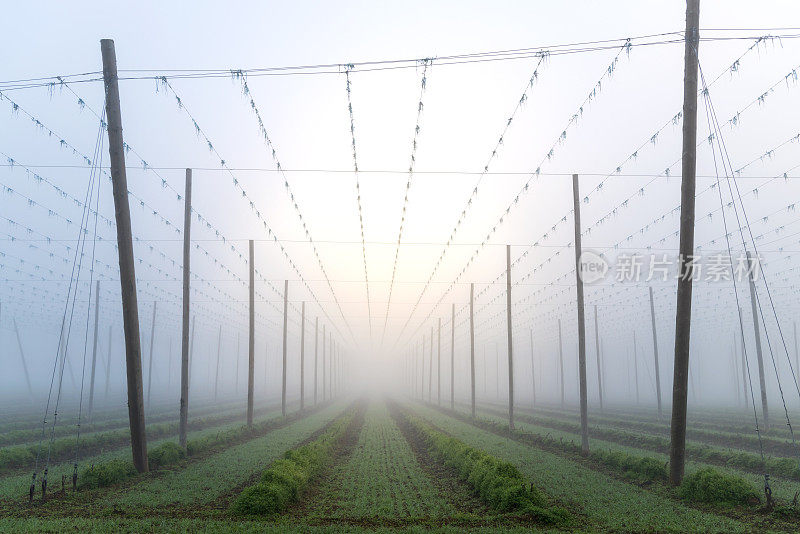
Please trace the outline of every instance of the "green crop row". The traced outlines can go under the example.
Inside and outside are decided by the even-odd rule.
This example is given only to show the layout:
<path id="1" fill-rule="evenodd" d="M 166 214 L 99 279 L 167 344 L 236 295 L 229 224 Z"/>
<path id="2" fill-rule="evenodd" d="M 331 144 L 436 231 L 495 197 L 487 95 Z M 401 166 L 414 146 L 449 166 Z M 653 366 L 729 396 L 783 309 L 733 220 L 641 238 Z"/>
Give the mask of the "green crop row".
<path id="1" fill-rule="evenodd" d="M 49 450 L 49 459 L 56 461 L 65 459 L 75 454 L 76 440 L 74 436 L 55 439 L 51 443 L 43 442 L 41 446 L 37 443 L 5 447 L 0 450 L 0 471 L 8 469 L 28 466 L 32 464 L 38 452 L 46 456 Z M 130 441 L 130 432 L 128 428 L 121 428 L 116 430 L 89 434 L 82 437 L 79 443 L 79 450 L 94 450 L 123 445 Z M 149 439 L 156 439 L 168 436 L 177 432 L 178 428 L 178 422 L 166 422 L 147 425 L 147 434 Z M 194 428 L 203 428 L 232 420 L 238 416 L 227 414 L 193 419 L 190 424 Z"/>
<path id="2" fill-rule="evenodd" d="M 221 430 L 188 441 L 185 452 L 176 442 L 166 442 L 148 451 L 148 462 L 151 470 L 177 463 L 187 457 L 193 456 L 215 447 L 225 445 L 233 442 L 251 439 L 265 433 L 273 428 L 278 424 L 284 424 L 295 420 L 300 416 L 296 414 L 287 418 L 279 417 L 272 418 L 255 424 L 251 427 L 245 425 L 229 429 Z M 118 483 L 137 474 L 130 459 L 114 459 L 108 461 L 92 465 L 84 469 L 79 477 L 81 487 L 102 487 Z"/>
<path id="3" fill-rule="evenodd" d="M 354 411 L 349 411 L 337 420 L 318 438 L 310 443 L 287 451 L 282 459 L 274 461 L 264 473 L 258 483 L 245 489 L 235 500 L 231 508 L 234 513 L 242 515 L 268 515 L 280 512 L 299 499 L 311 480 L 317 476 L 329 462 L 331 455 L 354 418 Z"/>
<path id="4" fill-rule="evenodd" d="M 481 450 L 470 446 L 459 440 L 449 436 L 418 417 L 406 413 L 406 421 L 424 438 L 432 455 L 448 467 L 455 470 L 461 479 L 468 483 L 492 509 L 502 512 L 516 512 L 530 515 L 545 523 L 552 524 L 566 524 L 569 520 L 569 512 L 558 507 L 547 507 L 547 499 L 544 493 L 532 484 L 528 484 L 517 468 L 510 463 L 499 459 Z"/>
<path id="5" fill-rule="evenodd" d="M 760 472 L 765 469 L 772 474 L 800 481 L 800 467 L 796 460 L 790 458 L 774 457 L 767 457 L 762 461 L 760 454 L 730 449 L 725 450 L 695 443 L 686 443 L 686 453 L 689 458 L 698 461 L 727 467 L 731 467 Z M 665 453 L 669 451 L 669 439 L 665 437 L 637 434 L 617 429 L 590 427 L 590 435 L 597 438 L 639 448 L 643 448 Z M 549 420 L 545 423 L 525 417 L 519 417 L 520 421 L 530 419 L 532 423 L 560 430 L 576 433 L 580 432 L 579 425 L 557 420 Z"/>

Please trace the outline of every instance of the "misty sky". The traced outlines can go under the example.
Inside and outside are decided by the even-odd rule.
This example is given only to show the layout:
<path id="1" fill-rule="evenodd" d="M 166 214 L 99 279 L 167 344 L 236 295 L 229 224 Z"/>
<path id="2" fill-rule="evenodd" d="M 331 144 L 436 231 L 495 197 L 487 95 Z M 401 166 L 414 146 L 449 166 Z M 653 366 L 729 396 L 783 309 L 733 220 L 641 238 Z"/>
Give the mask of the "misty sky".
<path id="1" fill-rule="evenodd" d="M 429 355 L 431 328 L 442 318 L 442 359 L 450 361 L 450 307 L 454 304 L 457 393 L 466 395 L 468 354 L 468 284 L 475 283 L 476 355 L 491 396 L 499 371 L 501 397 L 506 375 L 505 244 L 511 244 L 515 346 L 520 397 L 530 396 L 531 360 L 542 394 L 556 397 L 559 319 L 561 319 L 567 390 L 576 399 L 576 314 L 571 173 L 580 173 L 584 248 L 604 254 L 612 265 L 607 279 L 586 288 L 590 399 L 596 396 L 594 305 L 598 309 L 608 394 L 618 401 L 632 400 L 630 369 L 635 346 L 642 397 L 654 399 L 648 284 L 654 288 L 663 393 L 671 391 L 675 281 L 615 282 L 618 254 L 676 255 L 682 122 L 683 43 L 640 46 L 636 39 L 628 51 L 617 40 L 610 49 L 457 65 L 438 64 L 444 55 L 549 46 L 684 31 L 684 3 L 674 2 L 130 3 L 123 6 L 91 2 L 79 7 L 56 3 L 4 5 L 4 30 L 0 36 L 0 391 L 26 392 L 13 321 L 18 325 L 36 395 L 43 396 L 50 382 L 90 170 L 82 156 L 108 165 L 106 132 L 99 132 L 98 113 L 103 113 L 102 81 L 24 88 L 5 82 L 101 71 L 99 39 L 114 38 L 121 78 L 121 105 L 127 156 L 143 356 L 147 359 L 154 302 L 157 302 L 153 384 L 176 398 L 179 347 L 183 169 L 194 168 L 193 312 L 195 315 L 198 384 L 209 385 L 222 324 L 223 379 L 230 393 L 247 345 L 247 239 L 254 239 L 257 272 L 256 373 L 275 383 L 281 344 L 283 281 L 289 279 L 290 387 L 297 387 L 301 302 L 306 302 L 306 349 L 313 352 L 314 320 L 319 317 L 362 383 L 396 383 L 410 356 Z M 793 204 L 799 198 L 797 77 L 789 74 L 800 66 L 799 9 L 794 2 L 704 2 L 701 5 L 702 37 L 738 37 L 700 43 L 701 67 L 732 169 L 742 169 L 737 182 L 771 291 L 759 281 L 768 382 L 772 397 L 778 374 L 792 408 L 799 399 L 768 297 L 771 297 L 794 366 L 800 220 Z M 84 353 L 90 358 L 93 307 L 87 311 L 89 270 L 93 250 L 96 261 L 92 279 L 101 281 L 99 330 L 102 359 L 112 330 L 112 383 L 124 387 L 121 321 L 112 189 L 106 175 L 101 176 L 96 236 L 92 214 L 67 353 L 79 385 Z M 733 403 L 741 370 L 734 367 L 734 336 L 740 334 L 732 283 L 699 281 L 694 292 L 691 401 Z M 720 209 L 720 195 L 712 185 L 724 174 L 722 154 L 713 155 L 706 100 L 698 100 L 697 246 L 702 254 L 727 253 L 726 222 L 734 255 L 742 252 L 741 225 L 731 207 Z M 181 71 L 337 64 L 324 73 L 180 78 Z M 350 74 L 354 135 L 350 131 L 345 64 L 396 59 L 433 59 L 408 68 L 373 70 L 357 65 Z M 752 318 L 747 283 L 738 286 L 747 350 L 754 374 Z M 417 139 L 413 174 L 394 279 L 395 253 L 414 139 Z M 252 96 L 272 146 L 266 144 L 250 102 Z M 359 181 L 365 243 L 363 250 L 355 179 Z M 722 204 L 732 201 L 724 185 Z M 768 33 L 785 39 L 755 39 Z M 155 79 L 168 75 L 170 88 Z M 355 175 L 352 142 L 360 172 Z"/>

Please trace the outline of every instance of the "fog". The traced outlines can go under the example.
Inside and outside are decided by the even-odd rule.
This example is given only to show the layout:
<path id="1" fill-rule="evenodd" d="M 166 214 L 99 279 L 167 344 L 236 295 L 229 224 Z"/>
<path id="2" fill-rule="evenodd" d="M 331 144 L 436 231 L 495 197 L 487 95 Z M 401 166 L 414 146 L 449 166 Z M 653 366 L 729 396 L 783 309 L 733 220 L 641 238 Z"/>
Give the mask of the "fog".
<path id="1" fill-rule="evenodd" d="M 190 9 L 155 4 L 121 13 L 101 7 L 79 16 L 66 6 L 48 6 L 36 26 L 8 23 L 0 39 L 0 155 L 0 365 L 0 404 L 4 413 L 42 414 L 49 395 L 69 418 L 87 407 L 96 337 L 95 410 L 124 408 L 127 388 L 118 260 L 106 132 L 99 127 L 104 105 L 99 38 L 116 42 L 132 222 L 146 413 L 179 403 L 184 168 L 193 168 L 190 402 L 245 406 L 248 363 L 248 240 L 255 240 L 255 401 L 268 405 L 280 398 L 285 350 L 287 397 L 299 401 L 303 345 L 305 402 L 321 395 L 335 347 L 338 392 L 388 392 L 449 401 L 452 368 L 455 401 L 470 400 L 470 284 L 474 284 L 474 361 L 478 402 L 504 404 L 509 400 L 505 245 L 511 244 L 512 355 L 516 404 L 561 405 L 578 405 L 577 324 L 572 173 L 580 175 L 583 248 L 609 269 L 601 279 L 585 283 L 589 407 L 611 406 L 656 407 L 655 340 L 664 410 L 672 394 L 680 182 L 683 45 L 665 36 L 625 42 L 624 38 L 683 31 L 684 7 L 673 2 L 579 3 L 575 6 L 505 3 L 487 13 L 478 3 L 388 6 L 261 6 L 246 19 L 204 2 Z M 709 97 L 699 97 L 696 247 L 702 266 L 693 294 L 689 408 L 753 409 L 760 393 L 751 293 L 746 273 L 714 264 L 721 253 L 740 269 L 745 246 L 760 258 L 755 283 L 767 398 L 779 421 L 800 408 L 797 341 L 798 253 L 798 67 L 800 44 L 788 22 L 800 13 L 793 3 L 703 2 L 700 62 Z M 447 64 L 447 55 L 526 47 L 551 49 L 542 57 Z M 329 64 L 326 73 L 267 75 L 256 68 Z M 559 44 L 622 38 L 582 53 L 557 54 Z M 429 57 L 403 68 L 371 69 L 365 62 Z M 9 21 L 30 19 L 33 7 L 17 3 L 3 8 Z M 345 75 L 351 62 L 352 133 Z M 60 338 L 66 355 L 62 378 L 58 360 Z M 714 112 L 722 128 L 716 133 L 708 117 Z M 94 285 L 100 281 L 97 328 Z M 284 320 L 284 280 L 289 288 Z M 667 269 L 650 271 L 656 259 Z"/>

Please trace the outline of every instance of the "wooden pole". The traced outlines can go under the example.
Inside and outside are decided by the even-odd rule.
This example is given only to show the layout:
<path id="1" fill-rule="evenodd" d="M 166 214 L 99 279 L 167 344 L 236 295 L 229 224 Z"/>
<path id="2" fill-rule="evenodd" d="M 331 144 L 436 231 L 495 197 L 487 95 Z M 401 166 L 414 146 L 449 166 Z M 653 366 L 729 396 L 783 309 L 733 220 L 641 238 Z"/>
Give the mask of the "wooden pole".
<path id="1" fill-rule="evenodd" d="M 750 251 L 746 251 L 749 269 L 749 280 L 751 307 L 752 312 L 759 377 L 764 429 L 766 433 L 769 429 L 769 417 L 764 368 L 761 341 L 757 297 L 755 286 L 755 280 L 754 263 Z"/>
<path id="2" fill-rule="evenodd" d="M 255 283 L 254 266 L 254 242 L 251 238 L 249 241 L 249 328 L 248 351 L 248 384 L 247 407 L 247 425 L 251 427 L 253 423 L 254 401 L 254 382 L 255 360 L 255 291 L 254 287 Z"/>
<path id="3" fill-rule="evenodd" d="M 441 316 L 438 320 L 437 343 L 437 405 L 441 406 Z"/>
<path id="4" fill-rule="evenodd" d="M 474 283 L 470 283 L 470 359 L 471 381 L 471 416 L 474 420 L 476 416 L 475 389 L 475 358 L 474 335 Z"/>
<path id="5" fill-rule="evenodd" d="M 589 450 L 588 431 L 588 408 L 587 393 L 585 325 L 583 283 L 582 279 L 581 256 L 582 252 L 581 241 L 580 208 L 579 183 L 578 174 L 573 174 L 573 199 L 575 231 L 575 253 L 578 326 L 579 372 L 580 408 L 581 422 L 581 448 L 583 454 L 588 454 Z"/>
<path id="6" fill-rule="evenodd" d="M 284 297 L 283 337 L 282 362 L 282 394 L 281 399 L 282 415 L 286 417 L 286 396 L 287 360 L 287 332 L 288 310 L 288 280 L 285 280 Z"/>
<path id="7" fill-rule="evenodd" d="M 598 324 L 598 314 L 597 305 L 594 305 L 595 340 L 596 342 L 596 356 L 597 370 L 598 386 L 599 400 L 600 410 L 603 411 L 603 399 L 602 376 L 600 357 L 599 331 Z"/>
<path id="8" fill-rule="evenodd" d="M 748 376 L 747 369 L 745 340 L 742 332 L 740 332 L 740 338 L 741 360 L 742 378 L 744 401 L 746 407 L 748 403 L 747 399 L 748 393 Z M 741 306 L 739 307 L 738 311 L 740 330 L 741 330 L 743 326 Z"/>
<path id="9" fill-rule="evenodd" d="M 33 398 L 33 393 L 30 379 L 26 361 L 17 324 L 15 319 L 16 318 L 12 319 L 19 351 L 21 358 L 27 386 L 29 393 L 30 397 Z M 89 415 L 91 418 L 91 401 L 90 404 L 90 408 Z"/>
<path id="10" fill-rule="evenodd" d="M 683 479 L 685 460 L 686 417 L 687 413 L 689 358 L 693 277 L 694 234 L 695 218 L 696 164 L 699 22 L 699 0 L 687 0 L 686 22 L 683 108 L 682 173 L 679 256 L 677 292 L 674 369 L 670 455 L 670 480 L 673 485 L 679 485 Z"/>
<path id="11" fill-rule="evenodd" d="M 800 351 L 798 350 L 797 333 L 797 328 L 796 321 L 793 321 L 793 334 L 794 338 L 795 358 L 795 372 L 796 378 L 800 373 Z"/>
<path id="12" fill-rule="evenodd" d="M 106 374 L 104 399 L 108 399 L 108 394 L 110 379 L 110 374 L 112 347 L 112 336 L 113 330 L 112 325 L 109 325 L 108 348 L 107 347 Z"/>
<path id="13" fill-rule="evenodd" d="M 733 342 L 732 361 L 732 368 L 734 377 L 735 387 L 737 406 L 741 405 L 741 393 L 739 381 L 738 366 L 738 338 L 734 330 Z"/>
<path id="14" fill-rule="evenodd" d="M 318 380 L 318 317 L 315 317 L 315 332 L 314 355 L 314 389 L 313 387 L 314 395 L 314 405 L 316 406 L 317 402 Z"/>
<path id="15" fill-rule="evenodd" d="M 636 334 L 635 329 L 633 332 L 633 352 L 634 368 L 635 382 L 636 404 L 639 405 L 640 403 L 640 397 L 638 376 L 638 359 L 637 355 Z"/>
<path id="16" fill-rule="evenodd" d="M 141 353 L 135 271 L 128 194 L 117 69 L 114 41 L 110 39 L 102 39 L 101 44 L 111 173 L 116 222 L 124 330 L 125 334 L 128 405 L 133 463 L 138 472 L 148 472 L 147 444 L 146 440 L 141 367 Z"/>
<path id="17" fill-rule="evenodd" d="M 241 359 L 240 354 L 240 333 L 241 332 L 237 331 L 237 342 L 236 361 L 235 384 L 235 392 L 238 396 L 238 387 L 240 376 L 240 363 Z"/>
<path id="18" fill-rule="evenodd" d="M 305 341 L 305 302 L 302 302 L 301 307 L 301 339 L 300 362 L 300 411 L 304 410 L 304 398 L 305 393 L 304 384 L 304 373 L 305 361 L 304 357 Z"/>
<path id="19" fill-rule="evenodd" d="M 326 325 L 323 325 L 322 340 L 322 398 L 323 402 L 327 400 L 327 394 L 326 371 Z"/>
<path id="20" fill-rule="evenodd" d="M 431 326 L 430 341 L 430 351 L 429 364 L 428 397 L 428 403 L 432 402 L 432 372 L 433 364 L 432 366 L 433 358 L 433 335 L 434 331 L 433 326 Z"/>
<path id="21" fill-rule="evenodd" d="M 191 222 L 192 169 L 186 168 L 185 174 L 184 216 L 183 239 L 182 308 L 181 355 L 180 415 L 179 428 L 179 445 L 185 449 L 187 440 L 189 385 L 189 367 L 190 295 Z"/>
<path id="22" fill-rule="evenodd" d="M 454 332 L 455 310 L 455 303 L 452 303 L 451 308 L 451 355 L 450 378 L 450 409 L 454 410 L 454 342 Z"/>
<path id="23" fill-rule="evenodd" d="M 214 386 L 214 401 L 218 400 L 217 399 L 218 392 L 219 372 L 220 370 L 221 344 L 222 326 L 220 323 L 218 338 L 218 345 L 216 361 L 216 366 Z"/>
<path id="24" fill-rule="evenodd" d="M 532 389 L 533 399 L 532 397 L 534 409 L 537 405 L 536 396 L 536 391 L 534 359 L 533 342 L 533 333 L 531 328 L 530 330 L 530 344 L 531 366 Z"/>
<path id="25" fill-rule="evenodd" d="M 510 429 L 514 430 L 514 387 L 513 364 L 512 321 L 511 294 L 511 246 L 506 244 L 507 276 L 506 286 L 507 292 L 506 304 L 507 306 L 507 326 L 508 358 L 508 379 L 509 383 L 508 387 L 509 407 L 509 425 Z"/>
<path id="26" fill-rule="evenodd" d="M 94 322 L 93 343 L 92 362 L 90 376 L 90 387 L 88 407 L 88 419 L 91 424 L 93 409 L 95 383 L 98 342 L 99 310 L 99 297 L 100 281 L 97 279 L 95 286 L 95 307 Z M 25 364 L 23 355 L 23 363 L 29 390 L 31 389 L 27 368 Z M 17 331 L 18 342 L 19 336 Z M 20 353 L 21 351 L 21 343 L 20 345 Z M 16 330 L 16 323 L 14 323 L 15 327 Z"/>
<path id="27" fill-rule="evenodd" d="M 649 287 L 649 295 L 651 318 L 653 344 L 653 348 L 655 371 L 656 390 L 658 415 L 659 419 L 662 417 L 662 405 L 660 381 L 660 370 L 658 352 L 658 342 L 654 306 L 654 300 L 652 287 Z"/>
<path id="28" fill-rule="evenodd" d="M 153 311 L 151 327 L 151 331 L 149 351 L 148 377 L 147 398 L 147 406 L 150 407 L 152 376 L 153 350 L 154 348 L 154 335 L 157 312 L 157 301 L 153 301 Z"/>
<path id="29" fill-rule="evenodd" d="M 565 387 L 564 366 L 563 353 L 562 332 L 561 321 L 559 317 L 558 322 L 559 362 L 560 382 L 560 393 L 561 407 L 563 408 L 565 405 Z"/>

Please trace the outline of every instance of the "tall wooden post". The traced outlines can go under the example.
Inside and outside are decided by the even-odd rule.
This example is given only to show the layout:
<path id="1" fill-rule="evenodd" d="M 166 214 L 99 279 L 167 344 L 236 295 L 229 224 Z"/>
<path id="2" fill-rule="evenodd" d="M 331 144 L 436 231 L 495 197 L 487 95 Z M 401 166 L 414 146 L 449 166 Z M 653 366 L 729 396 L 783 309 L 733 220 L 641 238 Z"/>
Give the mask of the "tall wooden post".
<path id="1" fill-rule="evenodd" d="M 28 391 L 31 398 L 33 398 L 33 393 L 27 365 L 16 320 L 12 319 L 19 351 L 20 353 Z M 90 398 L 90 405 L 89 416 L 91 421 L 91 395 Z M 96 339 L 95 342 L 96 345 Z"/>
<path id="2" fill-rule="evenodd" d="M 314 395 L 314 405 L 316 406 L 317 402 L 318 380 L 318 317 L 315 317 L 315 332 L 314 355 L 314 389 L 313 387 Z"/>
<path id="3" fill-rule="evenodd" d="M 192 169 L 186 168 L 185 175 L 184 216 L 183 239 L 182 307 L 181 356 L 180 414 L 179 429 L 179 443 L 182 448 L 186 449 L 188 418 L 189 382 L 189 346 L 190 316 L 190 280 L 191 238 L 191 206 L 192 184 Z"/>
<path id="4" fill-rule="evenodd" d="M 148 472 L 148 465 L 141 366 L 141 352 L 135 270 L 125 160 L 117 69 L 114 41 L 110 39 L 102 39 L 101 47 L 106 106 L 107 127 L 113 195 L 115 209 L 124 330 L 125 333 L 128 405 L 133 463 L 138 472 Z"/>
<path id="5" fill-rule="evenodd" d="M 151 331 L 149 351 L 148 377 L 147 398 L 147 406 L 150 407 L 152 376 L 153 352 L 154 348 L 154 334 L 156 321 L 157 311 L 157 301 L 153 301 L 153 313 L 151 327 Z"/>
<path id="6" fill-rule="evenodd" d="M 573 199 L 575 231 L 575 262 L 577 302 L 578 328 L 579 370 L 580 409 L 581 423 L 581 446 L 583 454 L 588 454 L 589 450 L 588 431 L 588 407 L 587 392 L 585 326 L 584 301 L 581 260 L 582 249 L 581 244 L 580 203 L 578 174 L 573 174 Z"/>
<path id="7" fill-rule="evenodd" d="M 432 402 L 432 372 L 433 364 L 432 366 L 433 358 L 433 335 L 434 331 L 433 326 L 431 326 L 430 343 L 429 371 L 428 384 L 428 403 Z"/>
<path id="8" fill-rule="evenodd" d="M 241 359 L 240 352 L 240 331 L 237 331 L 237 345 L 236 358 L 235 381 L 235 392 L 238 396 L 238 387 L 240 376 L 240 363 Z"/>
<path id="9" fill-rule="evenodd" d="M 90 376 L 90 387 L 88 409 L 88 419 L 91 424 L 92 419 L 94 396 L 96 369 L 98 341 L 99 311 L 99 297 L 100 281 L 97 279 L 95 286 L 95 307 L 94 322 L 93 343 L 92 362 Z M 30 382 L 28 378 L 27 366 L 24 366 L 29 389 L 30 391 Z M 14 322 L 15 328 L 16 330 L 16 322 Z M 23 365 L 24 363 L 24 355 L 23 357 Z M 20 352 L 21 350 L 21 343 L 20 345 Z M 17 331 L 17 337 L 19 337 Z"/>
<path id="10" fill-rule="evenodd" d="M 597 305 L 594 305 L 594 315 L 595 331 L 596 351 L 597 375 L 598 382 L 599 402 L 601 412 L 603 409 L 603 397 L 602 374 L 600 359 L 599 329 L 598 324 L 598 314 Z"/>
<path id="11" fill-rule="evenodd" d="M 755 286 L 755 268 L 750 251 L 746 251 L 749 269 L 749 280 L 751 307 L 753 321 L 758 368 L 763 417 L 763 426 L 766 433 L 769 429 L 769 417 L 766 388 L 763 359 L 760 332 L 758 308 L 757 298 Z"/>
<path id="12" fill-rule="evenodd" d="M 732 368 L 734 377 L 737 407 L 741 405 L 741 391 L 739 382 L 738 365 L 738 336 L 736 335 L 736 331 L 734 331 L 733 341 L 732 362 Z"/>
<path id="13" fill-rule="evenodd" d="M 327 400 L 327 394 L 326 371 L 326 325 L 323 325 L 322 340 L 322 398 L 323 402 Z"/>
<path id="14" fill-rule="evenodd" d="M 512 321 L 511 296 L 511 249 L 510 245 L 506 245 L 507 275 L 506 287 L 507 291 L 507 296 L 506 300 L 507 308 L 507 331 L 508 353 L 508 379 L 509 383 L 508 387 L 509 405 L 509 425 L 510 429 L 514 430 L 514 388 L 513 365 Z"/>
<path id="15" fill-rule="evenodd" d="M 304 411 L 304 402 L 305 396 L 304 381 L 305 361 L 304 357 L 305 341 L 305 302 L 302 302 L 301 307 L 301 339 L 300 362 L 300 410 Z"/>
<path id="16" fill-rule="evenodd" d="M 535 369 L 534 364 L 533 337 L 533 333 L 531 328 L 530 331 L 530 340 L 531 370 L 533 402 L 534 409 L 537 405 L 536 396 Z"/>
<path id="17" fill-rule="evenodd" d="M 635 382 L 636 404 L 639 405 L 640 401 L 640 396 L 639 383 L 638 376 L 639 378 L 638 369 L 638 358 L 637 354 L 636 333 L 634 329 L 633 334 L 633 352 L 634 366 Z"/>
<path id="18" fill-rule="evenodd" d="M 249 328 L 248 351 L 248 384 L 247 407 L 247 425 L 251 427 L 253 423 L 254 401 L 254 381 L 255 359 L 255 292 L 254 287 L 255 283 L 254 268 L 254 242 L 251 238 L 249 241 Z"/>
<path id="19" fill-rule="evenodd" d="M 565 404 L 565 387 L 564 366 L 563 353 L 562 332 L 561 321 L 559 317 L 558 322 L 558 333 L 559 355 L 560 388 L 560 394 L 561 408 L 564 408 Z"/>
<path id="20" fill-rule="evenodd" d="M 742 378 L 744 401 L 746 407 L 748 403 L 747 399 L 748 395 L 748 379 L 745 344 L 743 333 L 743 324 L 741 307 L 738 308 L 738 313 L 740 332 L 740 336 L 741 362 Z"/>
<path id="21" fill-rule="evenodd" d="M 693 277 L 694 234 L 695 216 L 696 162 L 699 23 L 699 0 L 687 0 L 685 43 L 682 166 L 680 230 L 676 317 L 674 369 L 670 455 L 670 480 L 673 485 L 679 485 L 683 479 L 685 460 L 686 417 L 687 411 L 689 358 Z"/>
<path id="22" fill-rule="evenodd" d="M 108 399 L 108 393 L 110 381 L 111 353 L 112 355 L 112 339 L 113 329 L 112 325 L 109 325 L 109 331 L 107 352 L 105 389 L 104 394 L 104 399 Z"/>
<path id="23" fill-rule="evenodd" d="M 470 360 L 471 382 L 471 415 L 473 419 L 476 417 L 475 388 L 475 358 L 474 335 L 474 283 L 470 283 Z"/>
<path id="24" fill-rule="evenodd" d="M 455 303 L 452 303 L 451 310 L 451 355 L 450 378 L 450 409 L 454 410 L 454 342 L 454 332 L 455 310 Z"/>
<path id="25" fill-rule="evenodd" d="M 216 368 L 214 386 L 214 401 L 217 401 L 218 389 L 219 375 L 220 369 L 221 347 L 222 323 L 220 324 L 218 338 L 218 344 L 216 362 Z"/>
<path id="26" fill-rule="evenodd" d="M 658 415 L 659 419 L 662 417 L 662 406 L 660 380 L 660 370 L 658 354 L 658 342 L 654 306 L 653 292 L 652 287 L 649 287 L 649 295 L 651 318 L 653 344 L 653 348 L 655 371 L 656 390 Z"/>
<path id="27" fill-rule="evenodd" d="M 797 330 L 796 321 L 793 321 L 793 329 L 795 356 L 795 374 L 797 377 L 800 372 L 800 353 L 798 349 L 797 334 Z"/>
<path id="28" fill-rule="evenodd" d="M 282 415 L 286 416 L 286 392 L 287 380 L 286 382 L 287 374 L 287 332 L 288 310 L 288 280 L 285 280 L 284 297 L 283 337 L 282 360 L 282 392 L 281 399 Z"/>
<path id="29" fill-rule="evenodd" d="M 438 318 L 437 341 L 437 405 L 441 406 L 441 318 Z"/>

